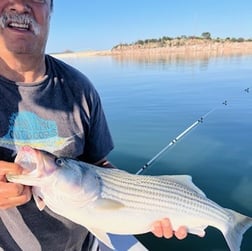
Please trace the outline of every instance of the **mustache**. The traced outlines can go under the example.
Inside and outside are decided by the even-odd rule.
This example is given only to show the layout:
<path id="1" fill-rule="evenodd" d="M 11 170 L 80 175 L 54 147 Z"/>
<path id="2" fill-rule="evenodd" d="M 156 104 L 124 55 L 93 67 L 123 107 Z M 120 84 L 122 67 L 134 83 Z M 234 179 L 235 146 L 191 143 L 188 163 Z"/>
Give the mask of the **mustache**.
<path id="1" fill-rule="evenodd" d="M 40 26 L 39 25 L 36 21 L 31 15 L 27 14 L 9 13 L 5 12 L 0 15 L 0 25 L 2 28 L 6 28 L 7 27 L 11 24 L 13 23 L 16 24 L 24 25 L 31 31 L 36 35 L 38 35 L 40 30 Z"/>

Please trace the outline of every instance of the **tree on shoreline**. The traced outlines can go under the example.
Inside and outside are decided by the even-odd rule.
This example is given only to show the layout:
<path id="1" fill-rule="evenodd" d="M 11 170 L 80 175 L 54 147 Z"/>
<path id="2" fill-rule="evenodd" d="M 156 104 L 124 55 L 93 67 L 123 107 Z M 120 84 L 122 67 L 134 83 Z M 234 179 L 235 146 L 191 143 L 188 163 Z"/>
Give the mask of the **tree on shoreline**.
<path id="1" fill-rule="evenodd" d="M 211 39 L 211 35 L 210 32 L 203 32 L 201 36 L 203 37 L 201 38 L 207 39 Z"/>

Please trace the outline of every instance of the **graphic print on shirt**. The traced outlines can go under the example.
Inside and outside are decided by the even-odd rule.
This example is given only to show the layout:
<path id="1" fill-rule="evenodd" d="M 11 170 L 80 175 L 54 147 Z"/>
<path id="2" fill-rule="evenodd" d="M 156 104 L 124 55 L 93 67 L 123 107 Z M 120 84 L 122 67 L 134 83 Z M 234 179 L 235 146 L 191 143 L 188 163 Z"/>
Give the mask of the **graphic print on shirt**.
<path id="1" fill-rule="evenodd" d="M 9 119 L 9 130 L 4 136 L 0 138 L 0 146 L 13 150 L 15 152 L 17 152 L 19 148 L 25 145 L 28 145 L 34 148 L 43 149 L 52 152 L 60 150 L 70 143 L 70 138 L 63 138 L 58 136 L 58 130 L 56 122 L 51 120 L 46 120 L 31 112 L 24 111 L 22 112 L 14 113 Z"/>

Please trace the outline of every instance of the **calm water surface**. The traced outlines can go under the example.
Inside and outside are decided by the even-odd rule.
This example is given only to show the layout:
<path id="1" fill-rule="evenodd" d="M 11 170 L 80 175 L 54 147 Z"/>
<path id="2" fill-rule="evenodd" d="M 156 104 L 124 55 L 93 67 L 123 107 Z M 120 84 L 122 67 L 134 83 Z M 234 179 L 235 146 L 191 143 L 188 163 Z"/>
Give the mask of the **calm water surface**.
<path id="1" fill-rule="evenodd" d="M 112 162 L 120 168 L 134 173 L 140 168 L 173 139 L 201 117 L 207 115 L 202 123 L 171 148 L 148 169 L 144 174 L 188 174 L 192 176 L 195 184 L 205 192 L 207 196 L 224 207 L 231 208 L 244 214 L 252 216 L 252 70 L 252 56 L 234 56 L 186 60 L 180 58 L 170 59 L 127 59 L 121 60 L 109 57 L 73 58 L 63 59 L 79 69 L 89 77 L 99 91 L 115 143 L 115 150 L 108 156 Z M 198 250 L 203 251 L 224 251 L 228 250 L 222 234 L 214 228 L 208 228 L 206 237 L 202 239 L 191 235 L 186 240 L 180 241 L 175 239 L 169 240 L 154 238 L 151 233 L 139 237 L 147 246 L 150 250 L 157 251 L 167 250 L 178 251 Z M 242 244 L 241 251 L 252 251 L 252 228 L 245 234 Z"/>

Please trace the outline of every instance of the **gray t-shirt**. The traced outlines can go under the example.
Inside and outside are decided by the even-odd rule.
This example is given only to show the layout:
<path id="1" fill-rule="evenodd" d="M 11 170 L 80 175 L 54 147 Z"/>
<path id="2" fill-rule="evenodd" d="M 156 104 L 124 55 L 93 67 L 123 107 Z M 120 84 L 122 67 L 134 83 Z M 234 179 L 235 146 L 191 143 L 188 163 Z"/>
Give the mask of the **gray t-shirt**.
<path id="1" fill-rule="evenodd" d="M 47 71 L 44 80 L 33 84 L 16 83 L 0 76 L 0 160 L 12 161 L 20 146 L 27 145 L 51 152 L 59 156 L 78 158 L 87 162 L 93 163 L 105 157 L 113 148 L 113 144 L 101 104 L 99 96 L 90 81 L 80 72 L 59 60 L 47 55 L 46 60 Z M 47 208 L 40 212 L 36 207 L 32 199 L 30 202 L 19 207 L 0 211 L 0 247 L 7 251 L 29 250 L 34 251 L 44 250 L 48 251 L 75 250 L 88 250 L 82 246 L 88 232 L 83 227 L 73 223 L 53 213 Z"/>

